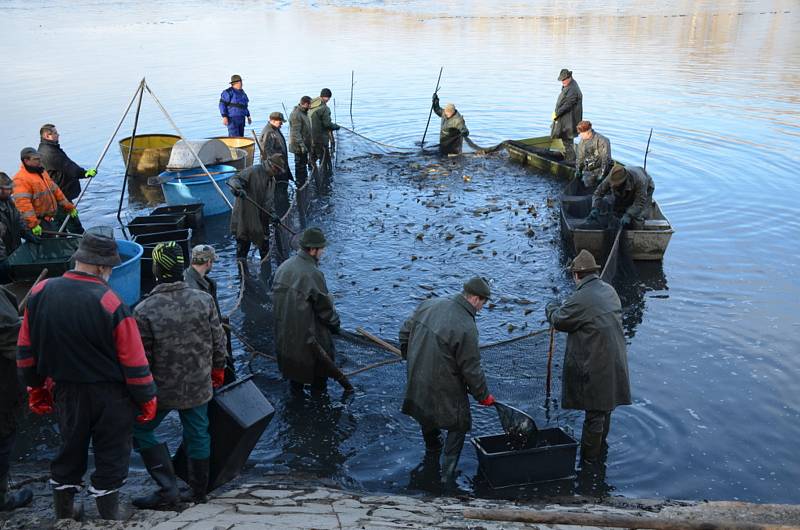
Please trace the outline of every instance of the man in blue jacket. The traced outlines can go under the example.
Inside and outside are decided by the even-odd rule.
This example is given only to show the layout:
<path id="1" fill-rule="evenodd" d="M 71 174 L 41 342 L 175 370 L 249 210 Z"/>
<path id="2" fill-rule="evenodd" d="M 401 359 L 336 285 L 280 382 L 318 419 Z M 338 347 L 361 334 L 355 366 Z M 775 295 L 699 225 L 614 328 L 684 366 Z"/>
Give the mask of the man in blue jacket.
<path id="1" fill-rule="evenodd" d="M 250 125 L 252 121 L 248 107 L 249 100 L 248 97 L 242 88 L 242 78 L 238 75 L 232 75 L 230 84 L 232 86 L 222 92 L 220 97 L 219 106 L 220 113 L 222 117 L 222 122 L 227 128 L 229 137 L 239 137 L 244 136 L 244 132 L 245 118 Z"/>

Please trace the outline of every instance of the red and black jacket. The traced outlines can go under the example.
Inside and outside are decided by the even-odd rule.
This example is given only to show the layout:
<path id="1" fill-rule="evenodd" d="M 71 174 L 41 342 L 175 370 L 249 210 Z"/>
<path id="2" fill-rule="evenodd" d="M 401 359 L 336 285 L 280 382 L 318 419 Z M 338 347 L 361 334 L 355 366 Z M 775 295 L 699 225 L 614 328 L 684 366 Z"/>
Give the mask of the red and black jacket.
<path id="1" fill-rule="evenodd" d="M 18 339 L 17 366 L 20 377 L 28 386 L 39 387 L 48 376 L 56 382 L 86 383 L 115 382 L 125 383 L 134 401 L 142 404 L 157 394 L 136 322 L 128 308 L 101 278 L 72 270 L 59 278 L 42 281 L 32 289 L 26 308 Z"/>

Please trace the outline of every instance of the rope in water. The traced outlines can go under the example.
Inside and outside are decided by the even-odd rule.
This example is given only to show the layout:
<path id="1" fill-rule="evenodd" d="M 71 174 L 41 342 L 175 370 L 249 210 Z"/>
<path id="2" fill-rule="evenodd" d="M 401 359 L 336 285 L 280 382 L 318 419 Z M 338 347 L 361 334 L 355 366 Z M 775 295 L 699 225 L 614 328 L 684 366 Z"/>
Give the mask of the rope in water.
<path id="1" fill-rule="evenodd" d="M 412 148 L 395 146 L 388 144 L 369 138 L 346 127 L 340 125 L 340 128 L 365 140 L 374 144 L 391 149 L 399 150 L 404 151 L 414 151 L 414 149 Z"/>

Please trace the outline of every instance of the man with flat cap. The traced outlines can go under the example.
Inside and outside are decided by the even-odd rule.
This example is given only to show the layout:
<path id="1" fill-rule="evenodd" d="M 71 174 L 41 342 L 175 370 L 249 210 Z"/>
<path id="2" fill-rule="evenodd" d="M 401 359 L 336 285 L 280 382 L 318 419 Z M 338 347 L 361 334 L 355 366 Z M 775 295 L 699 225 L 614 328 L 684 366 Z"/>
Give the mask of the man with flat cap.
<path id="1" fill-rule="evenodd" d="M 119 489 L 127 479 L 134 419 L 140 423 L 152 420 L 157 410 L 156 389 L 139 331 L 130 310 L 107 284 L 113 268 L 121 262 L 111 229 L 90 229 L 83 237 L 74 256 L 75 268 L 60 277 L 44 280 L 31 289 L 18 339 L 17 366 L 21 379 L 29 388 L 29 408 L 36 414 L 56 413 L 61 441 L 58 453 L 51 463 L 51 481 L 56 519 L 80 518 L 82 509 L 73 505 L 75 494 L 80 491 L 87 466 L 89 445 L 93 448 L 95 469 L 90 478 L 90 493 L 94 496 L 101 518 L 114 520 L 119 518 Z"/>
<path id="2" fill-rule="evenodd" d="M 273 297 L 278 366 L 283 376 L 288 380 L 294 392 L 301 393 L 305 385 L 310 385 L 313 392 L 324 392 L 327 387 L 328 372 L 324 364 L 318 360 L 317 342 L 333 361 L 335 354 L 332 334 L 339 334 L 340 320 L 332 296 L 328 291 L 325 277 L 318 265 L 328 243 L 321 229 L 311 227 L 302 232 L 299 242 L 300 248 L 296 255 L 288 259 L 277 269 L 273 283 Z"/>
<path id="3" fill-rule="evenodd" d="M 558 79 L 562 85 L 562 89 L 557 100 L 554 111 L 552 115 L 551 138 L 560 138 L 564 145 L 564 151 L 565 163 L 574 164 L 576 160 L 576 154 L 574 144 L 574 140 L 578 123 L 583 120 L 582 109 L 582 93 L 577 83 L 572 76 L 572 72 L 566 68 L 561 70 Z"/>
<path id="4" fill-rule="evenodd" d="M 328 177 L 332 172 L 331 149 L 331 135 L 333 131 L 337 130 L 341 127 L 332 121 L 330 108 L 326 105 L 332 96 L 331 90 L 327 88 L 323 88 L 320 93 L 320 96 L 312 100 L 309 106 L 308 114 L 311 126 L 312 158 L 316 161 L 320 163 L 320 168 Z"/>
<path id="5" fill-rule="evenodd" d="M 546 317 L 556 330 L 568 333 L 563 369 L 561 405 L 563 409 L 573 409 L 585 411 L 581 440 L 581 462 L 595 464 L 601 458 L 610 428 L 611 412 L 618 406 L 631 404 L 626 346 L 622 325 L 622 313 L 620 300 L 614 288 L 600 279 L 597 273 L 600 269 L 591 253 L 584 249 L 578 254 L 569 267 L 577 287 L 575 292 L 562 303 L 554 301 L 546 305 Z"/>
<path id="6" fill-rule="evenodd" d="M 636 166 L 625 166 L 615 162 L 607 178 L 602 181 L 594 191 L 591 211 L 586 220 L 589 223 L 596 223 L 620 226 L 636 230 L 643 228 L 645 220 L 649 217 L 652 211 L 654 184 L 652 179 L 644 168 Z"/>
<path id="7" fill-rule="evenodd" d="M 469 135 L 469 131 L 462 116 L 453 103 L 447 103 L 444 108 L 440 107 L 438 94 L 434 93 L 432 102 L 433 106 L 433 110 L 441 119 L 439 151 L 441 155 L 458 154 L 462 152 L 463 143 L 463 139 Z"/>
<path id="8" fill-rule="evenodd" d="M 248 108 L 249 100 L 247 95 L 242 87 L 242 80 L 241 76 L 236 74 L 231 76 L 230 87 L 222 92 L 219 101 L 219 111 L 222 117 L 222 122 L 227 128 L 229 137 L 240 137 L 244 136 L 245 119 L 248 124 L 252 124 L 252 119 Z"/>
<path id="9" fill-rule="evenodd" d="M 287 143 L 280 129 L 286 120 L 281 112 L 272 112 L 269 116 L 269 121 L 262 131 L 260 140 L 264 153 L 268 158 L 277 160 L 280 156 L 280 163 L 274 178 L 276 182 L 275 193 L 275 200 L 276 214 L 280 219 L 284 216 L 289 207 L 288 184 L 293 178 L 289 165 Z"/>
<path id="10" fill-rule="evenodd" d="M 603 135 L 594 130 L 591 121 L 583 120 L 577 124 L 577 131 L 580 138 L 575 169 L 575 178 L 581 179 L 585 187 L 593 188 L 609 174 L 613 166 L 610 141 Z"/>
<path id="11" fill-rule="evenodd" d="M 490 297 L 490 287 L 484 279 L 475 276 L 464 284 L 462 292 L 446 298 L 434 298 L 422 302 L 405 322 L 399 333 L 400 351 L 407 362 L 407 382 L 402 411 L 419 422 L 424 440 L 427 460 L 433 459 L 437 464 L 444 447 L 444 455 L 441 478 L 443 488 L 455 487 L 456 471 L 466 434 L 472 428 L 468 393 L 483 406 L 494 405 L 494 398 L 489 392 L 484 373 L 481 367 L 478 334 L 475 317 Z M 448 431 L 443 445 L 442 430 Z"/>

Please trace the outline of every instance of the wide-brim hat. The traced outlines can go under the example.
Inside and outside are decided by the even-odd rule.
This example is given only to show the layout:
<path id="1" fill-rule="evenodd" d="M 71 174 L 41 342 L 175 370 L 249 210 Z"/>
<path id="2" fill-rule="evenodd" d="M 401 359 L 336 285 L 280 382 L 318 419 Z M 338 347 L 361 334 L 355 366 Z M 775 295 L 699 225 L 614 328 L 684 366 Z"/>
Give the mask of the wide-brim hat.
<path id="1" fill-rule="evenodd" d="M 572 71 L 569 70 L 565 68 L 561 69 L 558 77 L 558 81 L 562 81 L 568 78 L 572 78 Z"/>
<path id="2" fill-rule="evenodd" d="M 304 248 L 323 248 L 327 246 L 327 241 L 322 231 L 318 228 L 313 227 L 305 230 L 301 235 L 299 242 L 300 246 Z"/>
<path id="3" fill-rule="evenodd" d="M 111 237 L 91 231 L 86 231 L 82 238 L 76 251 L 73 255 L 74 260 L 87 264 L 102 266 L 109 266 L 113 267 L 119 265 L 121 261 L 116 241 Z"/>
<path id="4" fill-rule="evenodd" d="M 596 262 L 593 255 L 587 250 L 583 248 L 579 253 L 571 262 L 568 266 L 568 270 L 573 273 L 594 272 L 598 271 L 601 267 Z"/>
<path id="5" fill-rule="evenodd" d="M 612 186 L 618 186 L 623 183 L 624 183 L 627 177 L 627 173 L 623 165 L 615 162 L 608 176 L 609 182 Z"/>
<path id="6" fill-rule="evenodd" d="M 242 79 L 240 75 L 236 74 L 235 74 L 231 76 L 231 79 L 230 84 L 233 84 L 237 82 L 242 82 Z"/>
<path id="7" fill-rule="evenodd" d="M 483 278 L 477 276 L 468 280 L 463 286 L 463 291 L 469 294 L 478 296 L 484 299 L 489 299 L 491 295 L 491 290 L 487 281 Z"/>

